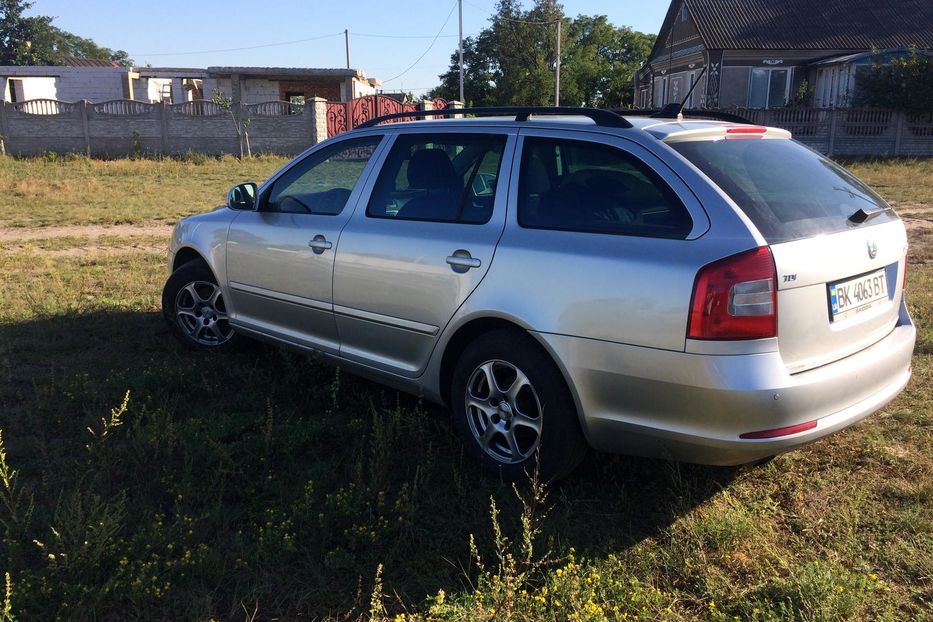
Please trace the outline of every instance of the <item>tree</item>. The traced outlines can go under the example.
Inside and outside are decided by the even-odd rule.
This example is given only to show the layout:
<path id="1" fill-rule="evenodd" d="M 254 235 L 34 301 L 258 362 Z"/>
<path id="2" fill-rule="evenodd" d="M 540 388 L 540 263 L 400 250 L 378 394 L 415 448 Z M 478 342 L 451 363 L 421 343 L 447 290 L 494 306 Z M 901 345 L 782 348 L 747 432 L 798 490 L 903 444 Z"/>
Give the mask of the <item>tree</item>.
<path id="1" fill-rule="evenodd" d="M 614 27 L 605 16 L 581 16 L 571 22 L 569 30 L 569 45 L 562 64 L 562 101 L 576 105 L 600 107 L 627 107 L 632 105 L 634 100 L 633 76 L 649 56 L 655 40 L 654 36 L 635 31 L 627 27 Z"/>
<path id="2" fill-rule="evenodd" d="M 874 63 L 868 68 L 857 73 L 854 105 L 859 106 L 886 108 L 916 113 L 929 112 L 930 103 L 933 99 L 933 57 L 912 49 L 906 58 L 892 58 L 889 64 Z"/>
<path id="3" fill-rule="evenodd" d="M 579 16 L 575 19 L 566 18 L 560 3 L 553 0 L 537 0 L 529 11 L 522 10 L 520 0 L 500 0 L 487 28 L 477 36 L 464 41 L 465 96 L 469 105 L 547 105 L 553 102 L 556 59 L 556 21 L 561 20 L 561 103 L 567 105 L 613 106 L 630 105 L 633 97 L 633 74 L 648 58 L 655 36 L 612 25 L 605 16 Z M 440 76 L 441 84 L 430 95 L 451 99 L 459 96 L 459 59 L 455 51 L 448 71 Z"/>
<path id="4" fill-rule="evenodd" d="M 27 17 L 22 14 L 34 4 L 26 0 L 0 0 L 0 65 L 63 65 L 67 57 L 113 60 L 124 66 L 132 66 L 133 62 L 124 50 L 115 50 L 97 45 L 94 41 L 57 28 L 52 24 L 53 18 L 48 16 L 37 16 Z"/>
<path id="5" fill-rule="evenodd" d="M 553 98 L 553 69 L 556 58 L 554 38 L 556 20 L 562 18 L 562 7 L 553 0 L 538 0 L 532 11 L 523 11 L 519 0 L 499 0 L 495 14 L 490 18 L 491 26 L 484 29 L 475 39 L 471 38 L 464 41 L 464 85 L 465 97 L 471 105 L 545 105 Z M 442 83 L 430 95 L 456 100 L 459 90 L 459 54 L 453 52 L 449 70 L 440 77 Z"/>
<path id="6" fill-rule="evenodd" d="M 23 12 L 31 7 L 32 3 L 21 0 L 0 0 L 0 65 L 30 65 L 41 64 L 44 60 L 40 52 L 41 44 L 37 39 L 50 27 L 51 18 L 24 17 Z"/>
<path id="7" fill-rule="evenodd" d="M 243 159 L 244 155 L 248 158 L 252 158 L 248 131 L 251 121 L 250 117 L 244 111 L 243 106 L 238 102 L 235 106 L 232 99 L 226 95 L 219 89 L 214 88 L 211 101 L 229 116 L 233 124 L 238 137 L 239 145 L 239 159 Z"/>

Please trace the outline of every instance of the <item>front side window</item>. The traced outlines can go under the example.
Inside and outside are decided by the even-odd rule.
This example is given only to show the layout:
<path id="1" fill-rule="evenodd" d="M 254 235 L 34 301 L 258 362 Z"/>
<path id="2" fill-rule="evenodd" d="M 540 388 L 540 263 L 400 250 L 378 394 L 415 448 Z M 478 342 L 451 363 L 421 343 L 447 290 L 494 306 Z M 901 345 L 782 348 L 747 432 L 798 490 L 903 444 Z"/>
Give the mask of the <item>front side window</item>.
<path id="1" fill-rule="evenodd" d="M 381 136 L 371 136 L 344 141 L 319 151 L 298 163 L 276 180 L 262 211 L 304 214 L 336 215 L 342 212 L 361 174 L 382 138 Z"/>
<path id="2" fill-rule="evenodd" d="M 645 164 L 632 155 L 614 147 L 600 143 L 544 138 L 525 138 L 522 157 L 518 201 L 518 221 L 522 227 L 638 236 L 683 239 L 692 231 L 692 221 L 687 210 L 669 186 Z"/>
<path id="3" fill-rule="evenodd" d="M 500 163 L 507 136 L 500 134 L 414 134 L 399 136 L 387 158 L 372 194 L 367 210 L 367 216 L 378 218 L 483 224 L 492 216 Z"/>

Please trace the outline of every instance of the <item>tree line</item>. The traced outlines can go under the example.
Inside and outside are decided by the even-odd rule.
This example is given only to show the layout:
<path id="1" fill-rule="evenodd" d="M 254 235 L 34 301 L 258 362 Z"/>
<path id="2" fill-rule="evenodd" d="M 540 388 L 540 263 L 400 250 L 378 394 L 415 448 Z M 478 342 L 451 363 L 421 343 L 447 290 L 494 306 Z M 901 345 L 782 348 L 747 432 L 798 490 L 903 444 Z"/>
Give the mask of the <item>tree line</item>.
<path id="1" fill-rule="evenodd" d="M 606 107 L 630 107 L 634 100 L 633 74 L 648 59 L 656 36 L 639 32 L 627 27 L 614 25 L 603 15 L 568 17 L 557 0 L 535 0 L 531 8 L 525 11 L 520 0 L 499 0 L 489 25 L 476 36 L 464 38 L 464 98 L 469 106 L 526 105 L 551 105 L 554 99 L 557 52 L 557 21 L 561 23 L 561 41 L 560 100 L 562 105 Z M 459 53 L 454 50 L 448 71 L 439 76 L 441 83 L 428 96 L 459 100 Z"/>
<path id="2" fill-rule="evenodd" d="M 133 62 L 125 50 L 115 50 L 98 45 L 94 41 L 63 30 L 53 25 L 54 18 L 50 16 L 26 16 L 25 13 L 34 3 L 24 0 L 0 0 L 0 65 L 24 65 L 28 66 L 45 65 L 64 65 L 67 57 L 110 60 L 115 61 L 125 66 L 132 66 Z"/>

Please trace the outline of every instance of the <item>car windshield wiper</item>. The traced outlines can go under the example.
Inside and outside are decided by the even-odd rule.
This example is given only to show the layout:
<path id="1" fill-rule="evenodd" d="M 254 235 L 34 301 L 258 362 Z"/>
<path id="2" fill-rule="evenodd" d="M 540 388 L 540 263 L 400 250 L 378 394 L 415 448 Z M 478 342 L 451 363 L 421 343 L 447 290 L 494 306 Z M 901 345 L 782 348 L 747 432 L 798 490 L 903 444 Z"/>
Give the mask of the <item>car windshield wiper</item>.
<path id="1" fill-rule="evenodd" d="M 860 208 L 848 217 L 848 221 L 858 224 L 863 223 L 888 210 L 885 209 L 879 209 L 867 211 L 862 208 Z"/>

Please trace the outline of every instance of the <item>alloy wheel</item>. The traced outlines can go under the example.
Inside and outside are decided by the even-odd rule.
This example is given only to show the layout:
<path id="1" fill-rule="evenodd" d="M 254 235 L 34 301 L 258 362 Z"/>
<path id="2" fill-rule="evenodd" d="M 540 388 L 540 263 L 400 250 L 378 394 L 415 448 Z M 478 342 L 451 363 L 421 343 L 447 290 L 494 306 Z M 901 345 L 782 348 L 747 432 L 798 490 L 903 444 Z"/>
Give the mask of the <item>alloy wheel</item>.
<path id="1" fill-rule="evenodd" d="M 175 300 L 175 317 L 178 324 L 187 337 L 198 344 L 208 346 L 219 346 L 230 340 L 235 333 L 230 325 L 220 286 L 207 281 L 195 281 L 186 285 L 179 290 Z"/>
<path id="2" fill-rule="evenodd" d="M 465 395 L 467 419 L 474 438 L 485 453 L 499 462 L 507 464 L 521 463 L 533 455 L 540 443 L 542 412 L 539 398 L 530 380 L 520 369 L 511 363 L 501 360 L 489 360 L 476 367 L 470 376 Z"/>

